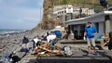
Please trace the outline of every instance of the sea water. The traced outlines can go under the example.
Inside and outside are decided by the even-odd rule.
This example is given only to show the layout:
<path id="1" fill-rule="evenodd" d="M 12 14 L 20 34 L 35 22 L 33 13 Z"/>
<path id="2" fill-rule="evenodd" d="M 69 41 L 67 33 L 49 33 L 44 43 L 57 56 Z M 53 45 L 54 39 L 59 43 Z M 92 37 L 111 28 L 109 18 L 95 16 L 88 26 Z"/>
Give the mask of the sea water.
<path id="1" fill-rule="evenodd" d="M 25 30 L 12 29 L 0 29 L 0 34 L 4 34 L 13 33 L 17 33 Z"/>

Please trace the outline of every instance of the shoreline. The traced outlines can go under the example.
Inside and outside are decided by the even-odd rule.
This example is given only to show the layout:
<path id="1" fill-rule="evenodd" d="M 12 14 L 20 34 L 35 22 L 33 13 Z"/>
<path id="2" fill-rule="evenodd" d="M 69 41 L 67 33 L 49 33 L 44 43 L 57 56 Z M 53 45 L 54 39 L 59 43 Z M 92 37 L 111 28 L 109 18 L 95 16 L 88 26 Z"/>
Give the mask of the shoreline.
<path id="1" fill-rule="evenodd" d="M 22 40 L 24 36 L 28 37 L 29 40 L 33 39 L 35 36 L 40 35 L 40 36 L 46 33 L 48 30 L 41 30 L 43 29 L 35 31 L 29 30 L 23 32 L 13 33 L 3 34 L 1 35 L 0 33 L 0 60 L 2 55 L 2 54 L 8 51 L 17 50 L 21 47 Z"/>

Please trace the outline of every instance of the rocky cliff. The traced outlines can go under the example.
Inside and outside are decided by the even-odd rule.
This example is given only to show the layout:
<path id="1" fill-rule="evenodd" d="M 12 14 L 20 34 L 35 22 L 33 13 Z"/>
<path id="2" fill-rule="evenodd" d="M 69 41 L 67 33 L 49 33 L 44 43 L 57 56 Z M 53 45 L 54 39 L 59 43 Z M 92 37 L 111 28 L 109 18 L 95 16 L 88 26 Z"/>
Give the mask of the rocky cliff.
<path id="1" fill-rule="evenodd" d="M 43 13 L 43 17 L 41 23 L 34 28 L 35 29 L 41 28 L 44 29 L 48 29 L 49 25 L 50 27 L 54 27 L 59 21 L 60 20 L 54 19 L 48 18 L 48 14 L 52 12 L 52 10 L 53 6 L 60 5 L 64 5 L 71 4 L 77 6 L 85 7 L 94 8 L 96 12 L 102 11 L 102 7 L 100 5 L 99 0 L 44 0 L 43 7 L 44 8 Z M 109 5 L 111 6 L 112 4 L 112 0 L 107 0 Z"/>

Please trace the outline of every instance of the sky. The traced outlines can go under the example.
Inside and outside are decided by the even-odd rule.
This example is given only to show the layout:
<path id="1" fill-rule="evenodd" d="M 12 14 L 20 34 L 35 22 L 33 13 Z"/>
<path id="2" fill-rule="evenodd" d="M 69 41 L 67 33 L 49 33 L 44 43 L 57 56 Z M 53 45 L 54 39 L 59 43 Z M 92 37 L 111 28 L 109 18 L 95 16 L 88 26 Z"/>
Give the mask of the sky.
<path id="1" fill-rule="evenodd" d="M 0 0 L 0 29 L 31 29 L 35 27 L 40 21 L 42 19 L 40 19 L 42 15 L 43 11 L 42 13 L 43 5 L 43 0 Z"/>

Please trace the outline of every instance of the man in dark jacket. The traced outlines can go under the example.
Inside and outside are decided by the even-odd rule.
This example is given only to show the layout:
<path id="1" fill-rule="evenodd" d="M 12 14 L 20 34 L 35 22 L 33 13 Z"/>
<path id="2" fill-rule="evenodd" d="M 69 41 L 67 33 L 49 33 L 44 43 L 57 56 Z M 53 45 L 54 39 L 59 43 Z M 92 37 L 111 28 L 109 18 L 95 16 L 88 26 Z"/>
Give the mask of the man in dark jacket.
<path id="1" fill-rule="evenodd" d="M 112 32 L 110 32 L 109 35 L 110 41 L 109 39 L 108 48 L 110 51 L 112 48 Z"/>
<path id="2" fill-rule="evenodd" d="M 22 46 L 26 48 L 28 48 L 29 39 L 28 38 L 24 36 L 22 42 Z"/>
<path id="3" fill-rule="evenodd" d="M 108 4 L 106 0 L 100 0 L 100 3 L 104 8 L 105 9 L 107 10 L 108 8 L 107 9 L 108 5 Z"/>

